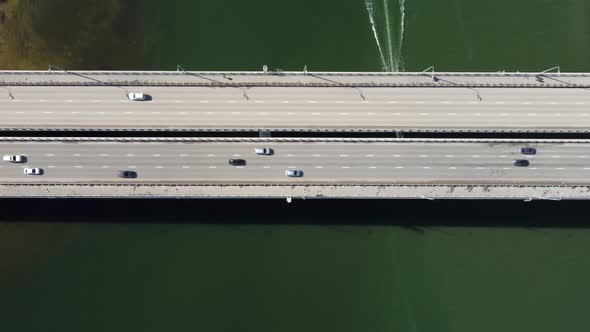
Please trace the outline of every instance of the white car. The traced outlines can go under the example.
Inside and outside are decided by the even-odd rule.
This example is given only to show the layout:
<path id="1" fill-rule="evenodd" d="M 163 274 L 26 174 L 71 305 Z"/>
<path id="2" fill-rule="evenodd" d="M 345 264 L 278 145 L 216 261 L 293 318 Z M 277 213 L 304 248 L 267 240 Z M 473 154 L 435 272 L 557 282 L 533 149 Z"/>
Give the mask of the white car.
<path id="1" fill-rule="evenodd" d="M 287 169 L 285 173 L 287 177 L 302 177 L 303 175 L 303 171 L 299 170 L 291 169 Z"/>
<path id="2" fill-rule="evenodd" d="M 43 169 L 39 168 L 24 168 L 24 174 L 31 175 L 42 175 L 43 173 Z"/>
<path id="3" fill-rule="evenodd" d="M 127 96 L 131 101 L 144 101 L 148 99 L 148 95 L 141 93 L 128 93 Z"/>
<path id="4" fill-rule="evenodd" d="M 26 157 L 23 155 L 4 155 L 3 157 L 3 161 L 6 161 L 14 163 L 22 163 L 26 162 Z"/>
<path id="5" fill-rule="evenodd" d="M 254 150 L 256 154 L 261 155 L 272 155 L 274 151 L 270 148 L 255 148 Z"/>

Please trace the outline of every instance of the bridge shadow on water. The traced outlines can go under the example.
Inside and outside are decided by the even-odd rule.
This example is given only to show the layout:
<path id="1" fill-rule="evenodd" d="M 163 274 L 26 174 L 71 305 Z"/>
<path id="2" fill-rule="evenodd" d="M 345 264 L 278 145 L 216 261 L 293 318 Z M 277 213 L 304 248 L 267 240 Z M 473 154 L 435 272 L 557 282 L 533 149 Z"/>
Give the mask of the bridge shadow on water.
<path id="1" fill-rule="evenodd" d="M 290 225 L 396 225 L 419 231 L 424 227 L 429 226 L 536 227 L 590 227 L 590 219 L 586 218 L 587 201 L 477 201 L 439 200 L 435 201 L 413 200 L 295 200 L 290 204 L 283 200 L 190 200 L 186 199 L 172 200 L 138 199 L 6 199 L 0 201 L 0 222 L 94 223 L 173 224 L 213 224 L 232 225 L 239 224 Z"/>

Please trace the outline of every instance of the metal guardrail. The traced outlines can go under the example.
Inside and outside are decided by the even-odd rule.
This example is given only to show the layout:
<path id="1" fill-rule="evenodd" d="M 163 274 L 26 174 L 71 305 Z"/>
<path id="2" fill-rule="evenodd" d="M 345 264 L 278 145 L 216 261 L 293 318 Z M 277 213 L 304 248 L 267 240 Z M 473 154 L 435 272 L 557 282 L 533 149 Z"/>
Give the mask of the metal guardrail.
<path id="1" fill-rule="evenodd" d="M 72 142 L 89 143 L 99 142 L 112 143 L 152 143 L 156 142 L 163 143 L 253 143 L 257 142 L 276 143 L 311 143 L 315 142 L 322 143 L 478 143 L 482 144 L 489 143 L 535 143 L 558 144 L 562 143 L 579 144 L 590 144 L 590 139 L 506 139 L 448 138 L 307 138 L 285 137 L 246 137 L 248 138 L 232 137 L 0 137 L 0 142 L 42 142 L 68 143 Z"/>

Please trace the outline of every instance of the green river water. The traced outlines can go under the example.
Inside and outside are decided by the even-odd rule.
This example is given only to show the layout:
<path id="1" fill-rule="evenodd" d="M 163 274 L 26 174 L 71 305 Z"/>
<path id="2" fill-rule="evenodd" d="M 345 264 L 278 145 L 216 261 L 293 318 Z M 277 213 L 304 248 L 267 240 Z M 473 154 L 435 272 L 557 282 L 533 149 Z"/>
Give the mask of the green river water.
<path id="1" fill-rule="evenodd" d="M 586 331 L 590 323 L 590 259 L 590 230 L 586 202 L 295 201 L 290 205 L 283 201 L 116 201 L 0 200 L 0 331 L 437 331 Z M 0 29 L 0 68 L 45 69 L 50 64 L 69 69 L 141 69 L 174 70 L 178 64 L 189 70 L 260 70 L 264 64 L 285 70 L 368 71 L 395 70 L 420 71 L 434 65 L 437 71 L 539 71 L 560 65 L 562 71 L 590 71 L 590 2 L 582 0 L 421 0 L 300 0 L 296 1 L 192 0 L 10 0 L 0 6 L 7 13 Z"/>

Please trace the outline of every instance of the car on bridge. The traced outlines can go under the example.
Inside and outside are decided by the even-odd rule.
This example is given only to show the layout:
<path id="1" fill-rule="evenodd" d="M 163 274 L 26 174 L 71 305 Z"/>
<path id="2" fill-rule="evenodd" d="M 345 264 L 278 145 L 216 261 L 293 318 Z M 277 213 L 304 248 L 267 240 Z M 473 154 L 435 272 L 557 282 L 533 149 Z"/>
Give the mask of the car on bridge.
<path id="1" fill-rule="evenodd" d="M 271 148 L 255 148 L 255 150 L 254 150 L 257 155 L 266 155 L 268 156 L 273 154 L 274 152 L 275 151 Z"/>
<path id="2" fill-rule="evenodd" d="M 146 101 L 151 100 L 151 97 L 149 95 L 142 93 L 128 93 L 127 96 L 131 101 Z"/>
<path id="3" fill-rule="evenodd" d="M 536 150 L 535 148 L 531 147 L 522 147 L 521 149 L 521 153 L 527 155 L 535 155 L 537 151 Z"/>
<path id="4" fill-rule="evenodd" d="M 289 169 L 284 173 L 289 177 L 303 177 L 304 174 L 303 171 L 294 169 Z"/>
<path id="5" fill-rule="evenodd" d="M 123 171 L 118 171 L 117 175 L 121 178 L 131 178 L 129 179 L 137 178 L 137 172 L 129 170 L 125 170 Z"/>
<path id="6" fill-rule="evenodd" d="M 523 159 L 513 160 L 513 165 L 519 167 L 526 167 L 530 164 L 528 160 Z"/>
<path id="7" fill-rule="evenodd" d="M 27 175 L 42 175 L 43 173 L 43 169 L 41 168 L 24 168 L 23 172 Z"/>
<path id="8" fill-rule="evenodd" d="M 13 163 L 25 163 L 27 159 L 26 160 L 26 156 L 22 155 L 4 155 L 3 157 L 3 161 L 7 161 Z"/>
<path id="9" fill-rule="evenodd" d="M 228 163 L 233 166 L 245 166 L 246 164 L 246 160 L 242 159 L 230 159 Z"/>

